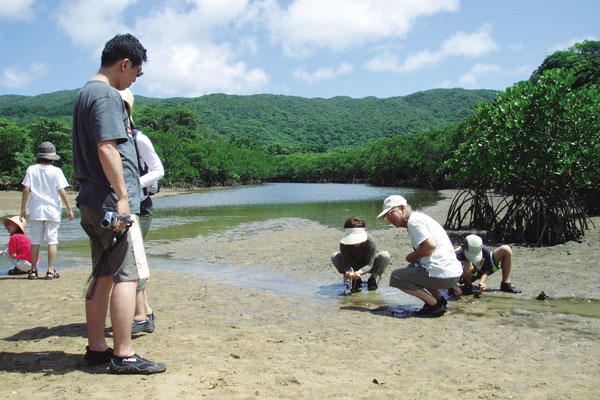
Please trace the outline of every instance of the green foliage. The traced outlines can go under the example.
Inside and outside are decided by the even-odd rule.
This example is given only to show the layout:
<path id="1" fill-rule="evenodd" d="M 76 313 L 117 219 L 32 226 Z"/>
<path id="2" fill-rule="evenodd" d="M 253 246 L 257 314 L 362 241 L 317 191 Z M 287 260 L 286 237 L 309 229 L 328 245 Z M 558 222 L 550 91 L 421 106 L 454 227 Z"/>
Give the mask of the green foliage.
<path id="1" fill-rule="evenodd" d="M 368 145 L 380 139 L 443 128 L 473 114 L 475 104 L 493 99 L 497 92 L 489 90 L 435 89 L 406 96 L 381 99 L 373 97 L 354 99 L 347 97 L 336 97 L 329 99 L 260 94 L 248 96 L 213 94 L 195 98 L 178 98 L 158 99 L 136 96 L 133 118 L 138 127 L 168 132 L 180 126 L 179 134 L 193 140 L 197 137 L 216 139 L 247 138 L 265 145 L 272 154 L 284 154 L 318 152 Z M 64 91 L 34 97 L 20 96 L 0 96 L 0 116 L 21 124 L 31 123 L 43 116 L 72 124 L 72 108 L 77 91 Z"/>
<path id="2" fill-rule="evenodd" d="M 32 164 L 35 160 L 31 153 L 31 141 L 26 130 L 4 119 L 0 118 L 0 184 L 12 187 L 18 187 L 22 181 L 28 166 Z"/>
<path id="3" fill-rule="evenodd" d="M 596 83 L 600 83 L 600 41 L 592 41 L 586 40 L 581 43 L 577 43 L 566 51 L 557 51 L 546 58 L 543 62 L 532 74 L 529 79 L 530 83 L 537 83 L 545 72 L 554 69 L 568 69 L 575 77 L 572 86 L 574 89 Z"/>
<path id="4" fill-rule="evenodd" d="M 446 163 L 448 169 L 454 171 L 451 177 L 463 187 L 481 193 L 486 189 L 492 189 L 507 196 L 504 215 L 497 221 L 490 221 L 491 229 L 504 240 L 538 244 L 554 244 L 578 238 L 585 228 L 585 214 L 577 194 L 581 190 L 598 189 L 600 182 L 600 86 L 595 84 L 573 89 L 577 77 L 567 70 L 548 69 L 535 84 L 523 82 L 499 94 L 496 100 L 479 106 L 477 112 L 464 127 L 467 141 L 460 145 L 453 158 Z M 486 199 L 479 194 L 478 199 Z"/>
<path id="5" fill-rule="evenodd" d="M 581 188 L 588 187 L 599 179 L 600 133 L 600 119 L 597 111 L 600 104 L 598 84 L 585 89 L 575 90 L 570 89 L 576 77 L 562 70 L 550 70 L 545 73 L 535 86 L 526 81 L 500 94 L 495 101 L 480 105 L 476 115 L 466 127 L 470 134 L 466 142 L 461 145 L 454 159 L 447 164 L 454 172 L 453 179 L 466 187 L 489 187 L 514 194 L 530 193 L 533 189 L 561 193 L 567 188 Z"/>
<path id="6" fill-rule="evenodd" d="M 64 122 L 46 117 L 42 117 L 30 124 L 26 127 L 31 143 L 30 151 L 32 156 L 36 157 L 39 144 L 45 141 L 50 141 L 55 145 L 57 154 L 62 158 L 54 162 L 54 165 L 62 169 L 68 181 L 73 181 L 72 149 L 71 126 Z"/>

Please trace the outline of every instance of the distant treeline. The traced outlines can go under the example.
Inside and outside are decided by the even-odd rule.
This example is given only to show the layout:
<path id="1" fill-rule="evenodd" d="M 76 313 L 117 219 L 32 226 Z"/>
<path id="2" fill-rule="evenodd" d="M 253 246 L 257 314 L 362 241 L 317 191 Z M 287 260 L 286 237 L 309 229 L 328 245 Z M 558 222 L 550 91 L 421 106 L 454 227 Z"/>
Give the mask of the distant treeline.
<path id="1" fill-rule="evenodd" d="M 504 92 L 440 89 L 390 99 L 337 97 L 330 99 L 309 99 L 287 96 L 262 95 L 248 96 L 211 95 L 190 99 L 178 98 L 154 99 L 137 96 L 134 117 L 136 123 L 151 139 L 165 165 L 164 185 L 193 187 L 240 184 L 271 181 L 314 182 L 368 182 L 379 185 L 404 185 L 439 188 L 443 187 L 518 188 L 521 194 L 541 185 L 569 185 L 573 189 L 594 193 L 598 190 L 600 115 L 598 85 L 600 74 L 599 42 L 586 41 L 569 49 L 549 56 L 527 81 L 518 83 Z M 27 166 L 33 163 L 37 146 L 43 140 L 53 140 L 62 159 L 59 163 L 69 180 L 73 180 L 71 161 L 71 112 L 75 90 L 32 97 L 0 95 L 0 186 L 18 187 Z M 534 172 L 539 175 L 532 187 L 526 178 Z"/>

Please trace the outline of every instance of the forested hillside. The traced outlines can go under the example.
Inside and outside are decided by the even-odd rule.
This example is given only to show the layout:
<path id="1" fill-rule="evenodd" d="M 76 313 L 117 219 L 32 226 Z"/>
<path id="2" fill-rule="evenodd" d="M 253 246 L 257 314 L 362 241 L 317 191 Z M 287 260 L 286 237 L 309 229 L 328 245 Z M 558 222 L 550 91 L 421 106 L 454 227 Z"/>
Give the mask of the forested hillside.
<path id="1" fill-rule="evenodd" d="M 490 90 L 436 89 L 405 96 L 381 99 L 373 97 L 358 99 L 346 97 L 335 97 L 330 99 L 298 97 L 268 94 L 244 96 L 215 94 L 194 98 L 176 98 L 160 99 L 137 96 L 135 113 L 148 113 L 145 107 L 152 109 L 169 108 L 184 108 L 190 111 L 208 136 L 220 136 L 226 139 L 239 138 L 248 138 L 266 145 L 278 145 L 287 148 L 321 152 L 335 148 L 363 146 L 382 138 L 412 134 L 424 131 L 440 129 L 457 122 L 474 113 L 476 104 L 493 100 L 498 92 Z M 31 123 L 43 116 L 71 123 L 73 103 L 77 90 L 70 90 L 30 97 L 9 95 L 0 97 L 0 117 L 21 125 Z"/>

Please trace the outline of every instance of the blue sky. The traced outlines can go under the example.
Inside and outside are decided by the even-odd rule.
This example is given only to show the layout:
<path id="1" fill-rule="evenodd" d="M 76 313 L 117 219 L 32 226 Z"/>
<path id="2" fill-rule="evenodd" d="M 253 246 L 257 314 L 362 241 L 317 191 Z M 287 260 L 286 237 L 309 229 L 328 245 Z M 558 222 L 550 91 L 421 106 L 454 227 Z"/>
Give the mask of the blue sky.
<path id="1" fill-rule="evenodd" d="M 245 94 L 265 93 L 328 98 L 341 95 L 357 98 L 372 96 L 383 98 L 405 95 L 434 88 L 504 89 L 528 77 L 547 55 L 585 39 L 600 40 L 600 0 L 237 0 L 0 0 L 0 94 L 34 95 L 81 87 L 99 68 L 101 51 L 106 41 L 118 33 L 131 32 L 148 48 L 148 62 L 143 69 L 145 73 L 131 88 L 134 93 L 152 97 L 194 97 L 212 93 Z"/>

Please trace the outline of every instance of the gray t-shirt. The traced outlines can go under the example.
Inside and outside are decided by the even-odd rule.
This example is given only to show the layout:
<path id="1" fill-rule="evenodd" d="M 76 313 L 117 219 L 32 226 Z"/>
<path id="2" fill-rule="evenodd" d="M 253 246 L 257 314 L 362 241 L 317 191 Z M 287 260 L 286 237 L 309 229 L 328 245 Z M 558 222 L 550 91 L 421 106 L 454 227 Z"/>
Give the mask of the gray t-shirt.
<path id="1" fill-rule="evenodd" d="M 139 201 L 141 194 L 137 161 L 137 155 L 132 135 L 127 112 L 119 92 L 114 88 L 102 81 L 88 81 L 78 94 L 75 101 L 73 117 L 73 162 L 75 178 L 80 182 L 80 189 L 76 201 L 89 207 L 104 211 L 117 211 L 117 198 L 102 168 L 98 154 L 97 144 L 103 141 L 116 140 L 123 167 L 124 180 L 127 188 L 131 213 L 139 213 Z"/>

